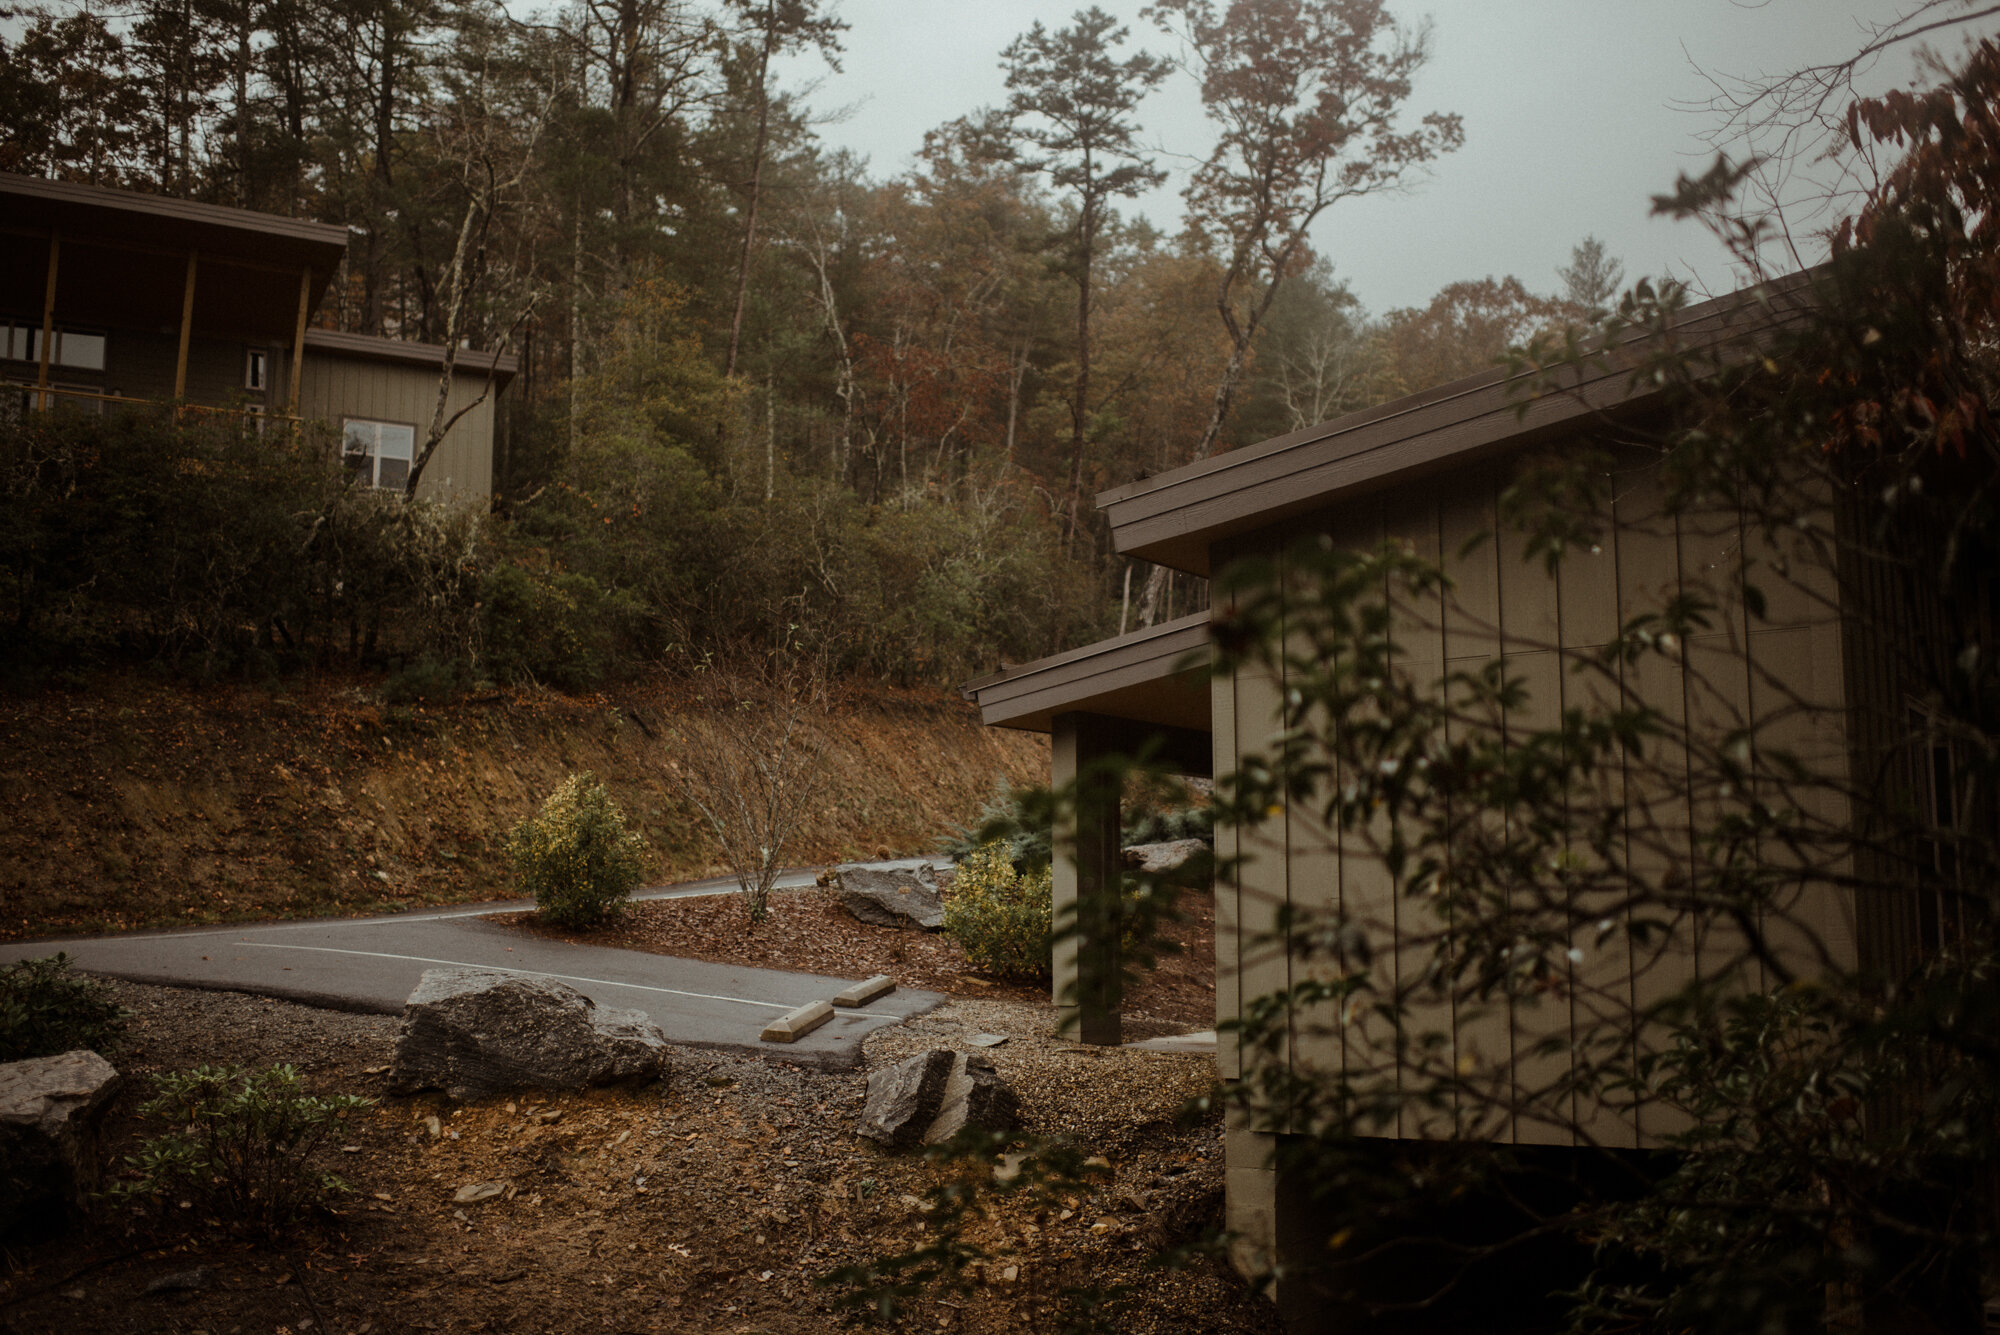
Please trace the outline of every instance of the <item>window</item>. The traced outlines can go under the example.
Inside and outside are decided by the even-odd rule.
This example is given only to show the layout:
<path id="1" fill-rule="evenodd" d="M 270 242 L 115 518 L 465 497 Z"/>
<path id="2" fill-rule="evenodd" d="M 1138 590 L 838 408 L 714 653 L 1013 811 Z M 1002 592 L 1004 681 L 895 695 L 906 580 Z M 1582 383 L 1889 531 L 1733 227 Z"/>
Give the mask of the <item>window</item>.
<path id="1" fill-rule="evenodd" d="M 413 425 L 346 418 L 343 428 L 345 462 L 350 470 L 358 475 L 363 485 L 401 490 L 407 481 L 413 456 L 414 430 Z"/>
<path id="2" fill-rule="evenodd" d="M 263 350 L 251 349 L 246 352 L 245 375 L 245 388 L 252 391 L 264 391 L 267 387 L 267 362 L 268 354 Z"/>
<path id="3" fill-rule="evenodd" d="M 1920 840 L 1915 859 L 1918 885 L 1919 937 L 1926 950 L 1935 950 L 1963 939 L 1979 913 L 1979 900 L 1967 894 L 1962 863 L 1963 824 L 1961 818 L 1961 797 L 1967 782 L 1966 771 L 1953 739 L 1932 709 L 1913 703 L 1908 712 L 1913 731 L 1908 755 Z"/>
<path id="4" fill-rule="evenodd" d="M 103 334 L 58 328 L 55 333 L 51 364 L 85 370 L 104 370 L 106 358 L 106 339 Z M 41 353 L 41 331 L 39 326 L 15 322 L 0 324 L 0 357 L 16 361 L 39 362 Z"/>

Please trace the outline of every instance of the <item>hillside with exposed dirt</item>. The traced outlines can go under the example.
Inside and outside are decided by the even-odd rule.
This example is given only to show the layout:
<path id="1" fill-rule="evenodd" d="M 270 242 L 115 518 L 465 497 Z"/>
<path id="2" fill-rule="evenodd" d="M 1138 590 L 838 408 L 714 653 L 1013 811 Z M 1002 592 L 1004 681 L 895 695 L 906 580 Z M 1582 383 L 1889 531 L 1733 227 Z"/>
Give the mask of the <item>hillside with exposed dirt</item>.
<path id="1" fill-rule="evenodd" d="M 195 689 L 114 676 L 79 690 L 0 698 L 0 938 L 199 922 L 365 912 L 507 895 L 505 835 L 571 771 L 590 770 L 606 783 L 648 845 L 646 878 L 654 884 L 723 872 L 697 813 L 677 793 L 670 768 L 724 707 L 695 680 L 658 680 L 586 696 L 501 691 L 438 704 L 387 705 L 371 681 L 333 679 Z M 784 861 L 797 866 L 926 852 L 953 826 L 971 819 L 996 782 L 1046 779 L 1047 749 L 1043 738 L 981 727 L 971 706 L 944 691 L 845 684 L 815 725 L 827 753 L 826 781 Z"/>

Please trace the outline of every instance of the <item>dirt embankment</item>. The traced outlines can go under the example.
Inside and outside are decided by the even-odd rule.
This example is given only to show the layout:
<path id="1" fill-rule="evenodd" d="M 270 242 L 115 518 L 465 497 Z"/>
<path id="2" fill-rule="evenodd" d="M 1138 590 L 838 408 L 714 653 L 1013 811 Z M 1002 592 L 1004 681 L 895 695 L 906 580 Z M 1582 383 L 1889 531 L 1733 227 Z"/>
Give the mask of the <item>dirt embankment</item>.
<path id="1" fill-rule="evenodd" d="M 723 871 L 695 813 L 679 798 L 667 774 L 692 720 L 709 707 L 696 683 L 659 681 L 587 697 L 507 692 L 441 705 L 385 706 L 367 682 L 327 681 L 191 690 L 118 677 L 82 691 L 0 699 L 0 940 L 72 931 L 365 911 L 506 895 L 505 835 L 572 770 L 591 770 L 607 784 L 649 846 L 647 879 L 659 883 Z M 1045 780 L 1048 749 L 1041 738 L 981 727 L 971 706 L 942 691 L 847 686 L 820 723 L 831 770 L 808 824 L 785 858 L 796 865 L 928 851 L 949 827 L 970 819 L 997 779 Z"/>

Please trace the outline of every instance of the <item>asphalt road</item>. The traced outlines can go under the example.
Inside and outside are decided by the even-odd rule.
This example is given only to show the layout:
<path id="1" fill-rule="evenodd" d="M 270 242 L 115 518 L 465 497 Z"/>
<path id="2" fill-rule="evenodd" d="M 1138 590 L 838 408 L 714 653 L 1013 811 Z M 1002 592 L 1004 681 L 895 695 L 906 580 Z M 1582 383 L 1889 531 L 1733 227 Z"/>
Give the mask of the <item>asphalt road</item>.
<path id="1" fill-rule="evenodd" d="M 443 966 L 485 967 L 558 978 L 602 1005 L 645 1011 L 673 1043 L 743 1050 L 819 1066 L 857 1065 L 863 1035 L 942 1003 L 942 994 L 900 988 L 857 1010 L 837 1010 L 831 1021 L 792 1044 L 766 1044 L 758 1036 L 768 1020 L 799 1005 L 831 997 L 858 978 L 837 979 L 547 940 L 482 920 L 489 915 L 533 906 L 524 900 L 391 915 L 0 943 L 0 964 L 65 951 L 82 971 L 138 982 L 248 992 L 339 1009 L 397 1015 L 425 969 Z M 733 891 L 731 881 L 712 881 L 641 891 L 642 900 Z M 808 869 L 781 877 L 781 889 L 811 884 L 816 873 Z"/>

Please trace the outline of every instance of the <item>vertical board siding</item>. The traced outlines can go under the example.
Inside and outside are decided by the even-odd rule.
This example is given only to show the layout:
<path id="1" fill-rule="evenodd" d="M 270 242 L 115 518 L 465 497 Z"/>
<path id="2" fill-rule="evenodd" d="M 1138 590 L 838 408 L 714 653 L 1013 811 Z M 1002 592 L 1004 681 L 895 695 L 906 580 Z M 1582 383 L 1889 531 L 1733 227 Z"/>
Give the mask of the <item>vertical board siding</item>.
<path id="1" fill-rule="evenodd" d="M 325 420 L 337 429 L 343 416 L 412 424 L 420 447 L 436 406 L 438 374 L 434 369 L 335 355 L 308 347 L 303 364 L 300 411 L 305 418 Z M 447 496 L 481 500 L 491 494 L 494 400 L 490 397 L 451 426 L 419 481 L 419 496 L 442 499 Z M 485 375 L 462 370 L 454 378 L 446 417 L 475 402 L 486 388 Z"/>
<path id="2" fill-rule="evenodd" d="M 1478 476 L 1442 490 L 1433 498 L 1444 569 L 1454 588 L 1444 605 L 1442 647 L 1446 672 L 1475 672 L 1501 653 L 1500 559 L 1493 537 L 1497 526 L 1496 489 L 1490 477 Z M 1496 1080 L 1511 1073 L 1514 1058 L 1511 1002 L 1503 990 L 1487 996 L 1456 996 L 1454 1003 L 1455 1047 L 1463 1074 L 1472 1081 Z M 1491 1108 L 1461 1107 L 1457 1130 L 1461 1136 L 1512 1142 L 1515 1131 L 1512 1115 Z M 1466 726 L 1499 727 L 1501 718 L 1471 721 Z M 1463 740 L 1456 723 L 1447 730 L 1451 743 Z M 1487 821 L 1498 820 L 1497 813 L 1481 812 L 1468 817 Z"/>
<path id="3" fill-rule="evenodd" d="M 1691 774 L 1689 750 L 1671 735 L 1686 725 L 1700 749 L 1738 734 L 1794 751 L 1833 778 L 1845 778 L 1845 739 L 1835 711 L 1856 692 L 1843 678 L 1838 599 L 1816 574 L 1753 617 L 1741 589 L 1753 570 L 1783 560 L 1757 545 L 1733 514 L 1669 515 L 1656 459 L 1634 456 L 1618 462 L 1603 538 L 1595 550 L 1569 553 L 1554 577 L 1498 519 L 1503 473 L 1470 471 L 1254 535 L 1235 546 L 1275 562 L 1301 527 L 1358 551 L 1391 541 L 1444 566 L 1453 591 L 1420 607 L 1392 599 L 1395 638 L 1411 678 L 1423 685 L 1499 658 L 1528 695 L 1511 717 L 1456 722 L 1510 736 L 1556 727 L 1566 711 L 1642 704 L 1658 712 L 1670 737 L 1621 755 L 1590 778 L 1588 800 L 1627 812 L 1618 856 L 1648 883 L 1673 883 L 1715 852 L 1696 832 L 1747 795 L 1723 790 L 1703 764 Z M 1245 855 L 1239 876 L 1218 880 L 1217 1018 L 1227 1021 L 1253 999 L 1303 978 L 1305 966 L 1274 957 L 1267 940 L 1280 908 L 1342 912 L 1397 948 L 1374 962 L 1381 988 L 1406 1000 L 1405 1044 L 1428 1031 L 1445 1040 L 1426 1072 L 1406 1047 L 1395 1075 L 1406 1089 L 1434 1082 L 1444 1063 L 1470 1077 L 1513 1080 L 1512 1109 L 1462 1109 L 1455 1121 L 1412 1109 L 1387 1133 L 1413 1139 L 1450 1134 L 1528 1144 L 1643 1146 L 1688 1125 L 1683 1112 L 1634 1099 L 1616 1106 L 1582 1106 L 1568 1090 L 1579 1063 L 1604 1059 L 1605 1050 L 1579 1051 L 1577 1037 L 1589 1029 L 1600 1044 L 1657 1047 L 1667 1035 L 1639 1018 L 1697 975 L 1769 984 L 1736 928 L 1657 914 L 1642 943 L 1625 923 L 1565 900 L 1580 922 L 1571 956 L 1546 962 L 1546 986 L 1527 995 L 1447 1000 L 1415 991 L 1441 926 L 1420 902 L 1399 897 L 1372 846 L 1380 829 L 1343 842 L 1300 806 L 1241 836 L 1219 835 L 1218 853 Z M 1397 1060 L 1398 1036 L 1353 1016 L 1293 1015 L 1289 1051 L 1276 1056 L 1301 1073 L 1342 1069 L 1359 1079 L 1364 1061 Z M 1278 723 L 1283 682 L 1244 668 L 1213 683 L 1217 773 L 1262 750 Z M 1603 654 L 1634 617 L 1658 612 L 1683 592 L 1712 604 L 1711 624 L 1682 643 L 1623 664 Z M 1857 928 L 1844 896 L 1802 867 L 1796 903 L 1785 908 L 1805 934 L 1830 945 L 1832 963 L 1852 956 Z M 1830 826 L 1846 817 L 1828 795 L 1809 816 Z M 1247 1066 L 1225 1041 L 1218 1059 L 1226 1076 Z M 1575 893 L 1552 881 L 1511 894 Z"/>
<path id="4" fill-rule="evenodd" d="M 1410 1054 L 1397 1074 L 1405 1092 L 1455 1079 L 1458 1061 L 1455 1019 L 1450 996 L 1427 986 L 1427 973 L 1441 942 L 1445 924 L 1426 900 L 1406 895 L 1395 900 L 1396 987 L 1405 1018 L 1403 1051 Z M 1445 672 L 1444 601 L 1441 591 L 1419 600 L 1391 588 L 1392 632 L 1410 679 L 1427 685 L 1441 680 Z M 1424 498 L 1395 498 L 1384 506 L 1384 538 L 1434 566 L 1442 561 L 1437 507 Z M 1403 1138 L 1441 1139 L 1456 1133 L 1457 1106 L 1455 1097 L 1450 1107 L 1434 1111 L 1414 1106 L 1403 1108 L 1398 1129 Z"/>
<path id="5" fill-rule="evenodd" d="M 1289 891 L 1285 812 L 1269 814 L 1260 825 L 1239 831 L 1238 934 L 1235 945 L 1241 999 L 1246 1008 L 1253 1000 L 1278 994 L 1290 985 L 1289 953 L 1275 937 Z M 1247 667 L 1236 672 L 1234 717 L 1239 754 L 1264 751 L 1281 723 L 1281 681 L 1270 672 Z M 1269 1058 L 1284 1066 L 1292 1064 L 1292 1044 L 1287 1033 Z M 1242 1055 L 1244 1068 L 1267 1059 L 1264 1054 L 1245 1050 Z"/>
<path id="6" fill-rule="evenodd" d="M 1215 827 L 1215 853 L 1218 871 L 1213 881 L 1215 905 L 1215 974 L 1218 1077 L 1237 1080 L 1243 1074 L 1240 1037 L 1229 1028 L 1241 1018 L 1240 965 L 1242 936 L 1240 875 L 1236 863 L 1241 851 L 1236 825 L 1218 821 Z M 1236 680 L 1234 674 L 1215 674 L 1211 680 L 1212 774 L 1219 776 L 1233 771 L 1242 752 L 1237 733 Z M 1226 592 L 1218 591 L 1217 617 L 1226 617 L 1231 609 Z"/>

